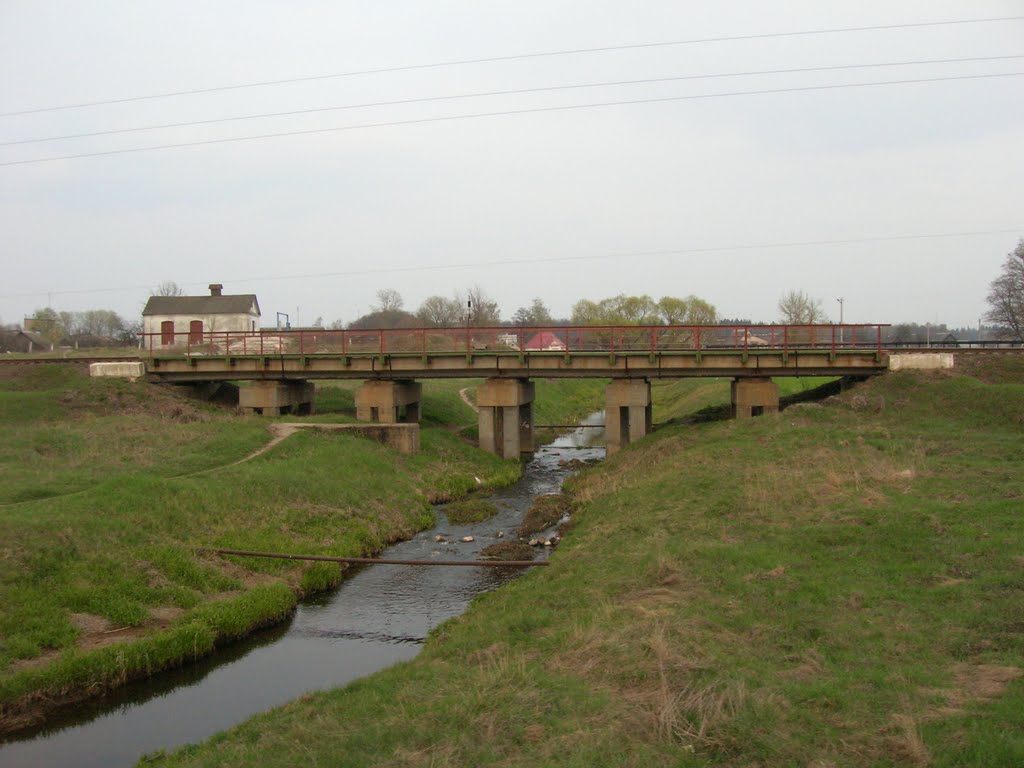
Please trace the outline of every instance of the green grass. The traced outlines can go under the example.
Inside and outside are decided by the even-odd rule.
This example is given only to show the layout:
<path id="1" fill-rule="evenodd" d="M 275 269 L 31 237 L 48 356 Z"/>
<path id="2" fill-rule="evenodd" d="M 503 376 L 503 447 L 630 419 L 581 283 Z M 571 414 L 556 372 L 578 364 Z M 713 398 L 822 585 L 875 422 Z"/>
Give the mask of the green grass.
<path id="1" fill-rule="evenodd" d="M 453 502 L 445 507 L 445 515 L 452 524 L 460 525 L 481 522 L 491 518 L 498 512 L 497 506 L 492 503 L 482 499 L 469 499 Z"/>
<path id="2" fill-rule="evenodd" d="M 231 429 L 225 429 L 223 413 L 215 407 L 183 397 L 177 388 L 135 385 L 123 380 L 91 380 L 71 367 L 39 365 L 15 379 L 0 379 L 0 423 L 4 428 L 4 440 L 0 442 L 0 505 L 73 493 L 141 471 L 167 477 L 239 460 L 267 440 L 265 425 L 257 420 L 234 420 Z"/>
<path id="3" fill-rule="evenodd" d="M 822 407 L 800 407 L 756 419 L 667 426 L 572 480 L 576 522 L 547 567 L 477 599 L 466 614 L 436 629 L 420 657 L 341 689 L 312 694 L 159 761 L 167 766 L 328 764 L 342 766 L 566 765 L 571 766 L 1018 766 L 1024 763 L 1024 445 L 1024 387 L 1019 376 L 987 378 L 906 373 L 887 376 L 854 388 Z M 705 394 L 677 393 L 698 408 Z"/>
<path id="4" fill-rule="evenodd" d="M 30 369 L 26 376 L 2 381 L 0 419 L 5 431 L 0 497 L 11 503 L 0 508 L 0 722 L 9 727 L 48 698 L 72 695 L 80 688 L 100 689 L 210 651 L 213 645 L 282 616 L 305 590 L 328 588 L 341 577 L 337 567 L 291 565 L 281 561 L 229 561 L 195 552 L 198 547 L 227 547 L 349 555 L 370 553 L 431 523 L 433 500 L 453 499 L 480 488 L 509 484 L 519 476 L 519 465 L 480 452 L 445 428 L 429 427 L 421 431 L 421 453 L 409 457 L 348 434 L 299 433 L 254 461 L 227 467 L 270 439 L 263 419 L 242 417 L 183 397 L 180 391 L 148 384 L 89 379 L 78 372 L 57 366 Z M 107 629 L 127 629 L 134 642 L 98 647 Z M 327 416 L 352 417 L 330 410 L 347 402 L 326 402 Z M 449 398 L 442 396 L 439 411 L 450 408 Z M 224 467 L 198 475 L 188 473 L 213 467 Z M 428 390 L 426 408 L 435 407 Z"/>
<path id="5" fill-rule="evenodd" d="M 281 618 L 304 593 L 335 586 L 343 572 L 335 565 L 218 557 L 201 553 L 202 548 L 234 548 L 347 556 L 368 554 L 433 523 L 432 504 L 516 481 L 521 465 L 483 453 L 456 433 L 475 422 L 475 414 L 458 393 L 475 382 L 425 381 L 420 453 L 407 456 L 347 433 L 300 432 L 251 462 L 233 464 L 268 442 L 267 419 L 246 417 L 185 396 L 184 389 L 114 380 L 94 380 L 65 366 L 39 366 L 0 381 L 0 420 L 6 439 L 0 451 L 0 539 L 0 731 L 37 716 L 55 701 L 98 691 L 208 653 L 214 646 Z M 351 422 L 354 386 L 346 383 L 318 388 L 318 415 L 304 418 Z M 552 412 L 567 419 L 579 400 L 562 411 L 552 403 Z M 131 641 L 110 643 L 124 633 Z"/>

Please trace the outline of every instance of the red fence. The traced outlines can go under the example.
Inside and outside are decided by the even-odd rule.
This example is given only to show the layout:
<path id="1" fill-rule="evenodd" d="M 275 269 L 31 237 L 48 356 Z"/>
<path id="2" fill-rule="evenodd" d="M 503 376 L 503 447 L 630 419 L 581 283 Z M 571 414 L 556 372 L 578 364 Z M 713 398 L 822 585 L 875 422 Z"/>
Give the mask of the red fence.
<path id="1" fill-rule="evenodd" d="M 695 352 L 781 350 L 816 350 L 833 352 L 845 350 L 882 351 L 882 325 L 801 325 L 639 326 L 436 328 L 341 330 L 304 329 L 226 332 L 218 331 L 143 334 L 143 348 L 150 356 L 189 355 L 254 356 L 288 354 L 422 354 L 491 352 L 504 353 L 560 353 Z"/>

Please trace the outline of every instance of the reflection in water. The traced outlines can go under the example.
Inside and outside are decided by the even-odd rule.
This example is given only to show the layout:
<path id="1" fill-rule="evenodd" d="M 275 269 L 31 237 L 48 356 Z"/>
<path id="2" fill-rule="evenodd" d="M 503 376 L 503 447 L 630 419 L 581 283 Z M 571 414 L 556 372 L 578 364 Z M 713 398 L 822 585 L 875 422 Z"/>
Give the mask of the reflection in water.
<path id="1" fill-rule="evenodd" d="M 232 645 L 201 661 L 125 687 L 95 702 L 78 705 L 52 717 L 44 727 L 16 734 L 13 740 L 0 745 L 0 766 L 130 766 L 144 753 L 199 741 L 256 713 L 281 704 L 308 691 L 339 686 L 416 655 L 431 628 L 463 612 L 473 596 L 492 589 L 521 574 L 517 568 L 422 568 L 407 566 L 369 566 L 355 571 L 337 590 L 314 597 L 300 605 L 290 621 Z M 497 532 L 513 533 L 535 496 L 557 492 L 570 470 L 564 466 L 565 461 L 602 458 L 602 429 L 579 429 L 538 450 L 517 484 L 497 491 L 489 498 L 500 510 L 493 519 L 473 525 L 450 525 L 439 506 L 437 527 L 387 549 L 381 557 L 404 559 L 476 559 L 481 549 L 498 540 Z M 604 413 L 595 413 L 583 423 L 600 424 Z M 450 543 L 435 542 L 438 532 L 449 536 Z M 457 541 L 468 534 L 476 538 L 471 544 Z M 538 551 L 538 557 L 547 557 L 547 549 Z"/>

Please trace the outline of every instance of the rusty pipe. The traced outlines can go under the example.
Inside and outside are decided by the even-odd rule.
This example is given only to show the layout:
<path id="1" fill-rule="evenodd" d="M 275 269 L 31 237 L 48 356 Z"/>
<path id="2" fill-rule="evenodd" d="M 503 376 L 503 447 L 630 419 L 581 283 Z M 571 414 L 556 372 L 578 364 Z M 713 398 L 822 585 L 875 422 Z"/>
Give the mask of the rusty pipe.
<path id="1" fill-rule="evenodd" d="M 459 561 L 409 560 L 356 557 L 343 557 L 261 552 L 227 549 L 201 549 L 197 551 L 225 555 L 248 557 L 261 557 L 265 558 L 358 564 L 408 565 L 413 566 L 469 566 L 492 567 L 540 567 L 549 565 L 548 561 L 512 561 L 490 560 Z"/>

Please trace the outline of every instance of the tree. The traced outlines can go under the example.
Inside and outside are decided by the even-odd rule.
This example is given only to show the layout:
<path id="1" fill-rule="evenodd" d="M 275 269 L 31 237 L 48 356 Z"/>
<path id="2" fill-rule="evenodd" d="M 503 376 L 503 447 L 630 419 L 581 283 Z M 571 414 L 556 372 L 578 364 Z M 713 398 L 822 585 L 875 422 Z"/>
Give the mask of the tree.
<path id="1" fill-rule="evenodd" d="M 173 281 L 163 281 L 153 289 L 153 296 L 167 296 L 174 297 L 184 295 L 185 292 L 183 288 Z"/>
<path id="2" fill-rule="evenodd" d="M 717 313 L 715 307 L 709 303 L 695 296 L 691 295 L 683 299 L 667 296 L 661 298 L 657 305 L 661 320 L 667 325 L 707 325 L 714 324 L 717 319 Z"/>
<path id="3" fill-rule="evenodd" d="M 378 300 L 377 304 L 371 306 L 372 312 L 385 313 L 401 311 L 404 305 L 404 301 L 398 291 L 390 288 L 377 290 L 376 295 Z"/>
<path id="4" fill-rule="evenodd" d="M 458 298 L 450 298 L 434 295 L 425 299 L 417 310 L 416 315 L 422 325 L 429 327 L 453 327 L 461 324 L 464 319 L 463 305 Z"/>
<path id="5" fill-rule="evenodd" d="M 541 298 L 536 298 L 532 300 L 530 307 L 522 307 L 517 310 L 512 317 L 512 324 L 515 326 L 549 326 L 553 324 L 553 319 L 548 309 Z"/>
<path id="6" fill-rule="evenodd" d="M 60 314 L 51 308 L 36 309 L 32 317 L 26 319 L 26 329 L 38 333 L 52 343 L 57 344 L 66 336 L 66 328 Z"/>
<path id="7" fill-rule="evenodd" d="M 657 305 L 649 295 L 629 296 L 622 294 L 595 302 L 583 299 L 573 306 L 572 321 L 574 325 L 653 325 L 662 323 Z"/>
<path id="8" fill-rule="evenodd" d="M 718 314 L 713 305 L 693 295 L 683 298 L 666 296 L 655 302 L 649 295 L 631 296 L 622 294 L 595 302 L 583 299 L 573 306 L 572 323 L 579 326 L 593 325 L 621 326 L 626 325 L 698 325 L 713 324 Z"/>
<path id="9" fill-rule="evenodd" d="M 827 321 L 819 299 L 815 299 L 801 291 L 791 290 L 781 296 L 778 304 L 778 308 L 781 315 L 781 322 L 788 325 L 809 325 L 822 323 Z"/>
<path id="10" fill-rule="evenodd" d="M 480 286 L 475 285 L 467 290 L 465 304 L 469 313 L 469 324 L 475 327 L 492 327 L 500 324 L 500 312 L 497 302 L 491 299 Z"/>
<path id="11" fill-rule="evenodd" d="M 1012 252 L 1008 253 L 1000 275 L 992 281 L 987 299 L 989 306 L 985 319 L 1009 330 L 1017 340 L 1024 340 L 1024 238 L 1021 238 Z"/>

